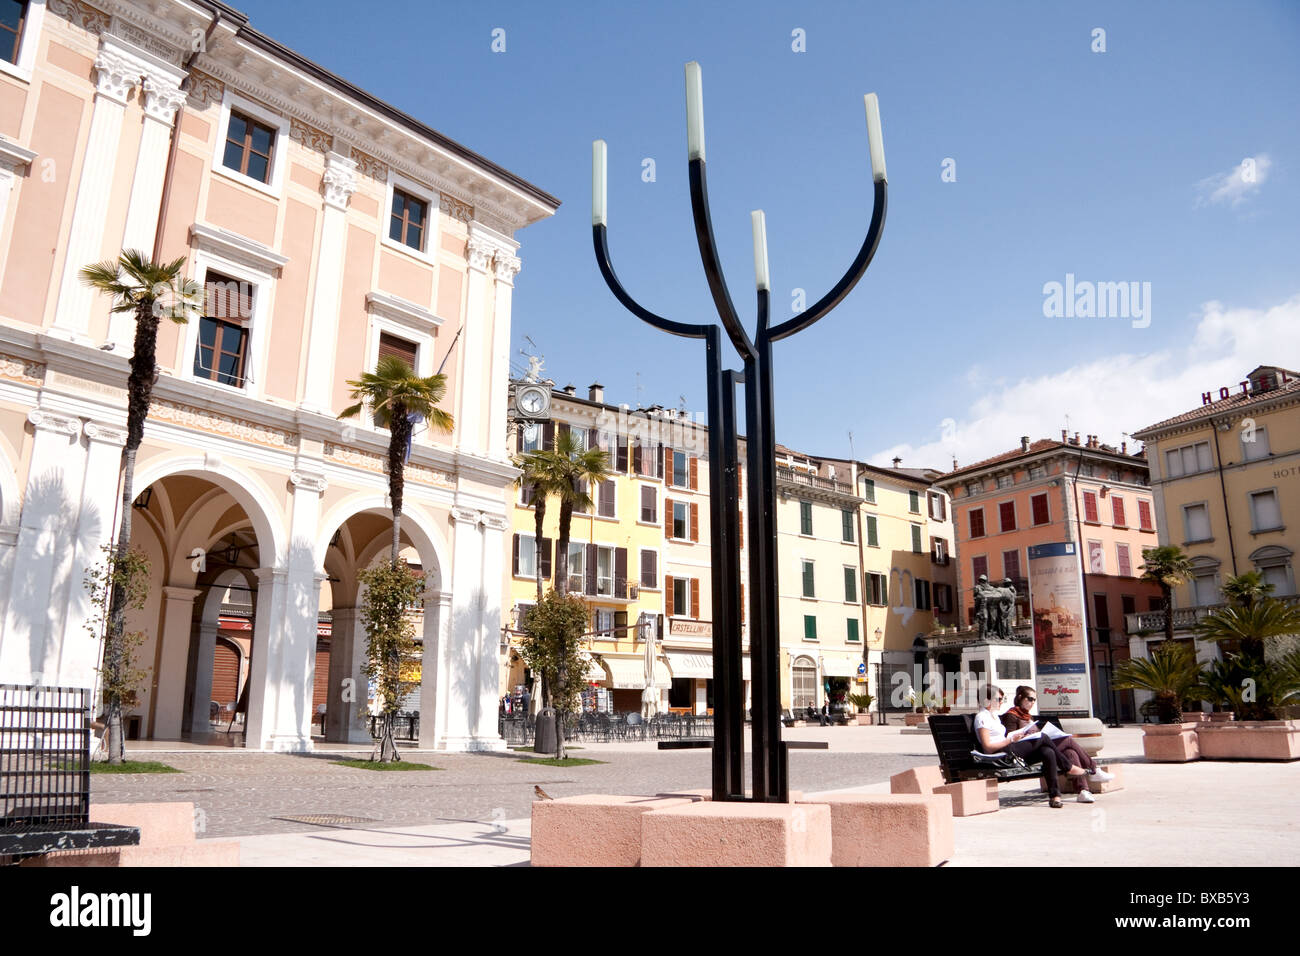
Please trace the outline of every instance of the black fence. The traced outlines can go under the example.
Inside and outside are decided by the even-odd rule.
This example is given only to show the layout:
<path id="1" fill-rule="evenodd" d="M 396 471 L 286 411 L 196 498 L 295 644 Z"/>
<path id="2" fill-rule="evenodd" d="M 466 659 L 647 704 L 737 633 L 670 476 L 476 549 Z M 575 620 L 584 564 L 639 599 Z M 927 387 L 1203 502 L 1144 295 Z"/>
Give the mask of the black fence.
<path id="1" fill-rule="evenodd" d="M 417 741 L 419 737 L 419 726 L 420 714 L 418 710 L 408 712 L 399 712 L 393 716 L 393 733 L 394 739 L 402 740 Z M 377 739 L 381 730 L 380 717 L 372 715 L 370 719 L 370 732 L 372 739 Z"/>
<path id="2" fill-rule="evenodd" d="M 600 713 L 567 714 L 564 731 L 565 740 L 579 742 L 645 741 L 696 739 L 712 739 L 714 730 L 712 715 L 662 714 L 646 719 L 636 712 L 608 714 Z M 499 731 L 509 746 L 529 746 L 533 744 L 535 731 L 535 716 L 523 716 L 499 717 Z"/>
<path id="3" fill-rule="evenodd" d="M 90 823 L 90 762 L 89 689 L 79 688 L 0 685 L 0 857 L 33 855 L 53 850 L 139 844 L 139 828 Z"/>

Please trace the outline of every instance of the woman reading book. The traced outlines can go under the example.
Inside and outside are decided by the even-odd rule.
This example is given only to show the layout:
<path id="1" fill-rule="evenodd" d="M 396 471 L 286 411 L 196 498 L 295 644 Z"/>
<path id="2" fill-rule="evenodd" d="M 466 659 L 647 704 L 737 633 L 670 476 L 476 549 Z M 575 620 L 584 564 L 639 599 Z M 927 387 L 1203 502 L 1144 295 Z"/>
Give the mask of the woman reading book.
<path id="1" fill-rule="evenodd" d="M 983 694 L 983 708 L 976 714 L 974 725 L 981 752 L 988 754 L 1004 752 L 1019 756 L 1028 763 L 1042 762 L 1048 789 L 1049 807 L 1059 808 L 1063 806 L 1058 775 L 1062 770 L 1071 777 L 1084 776 L 1088 772 L 1075 764 L 1069 756 L 1056 748 L 1050 739 L 1040 733 L 1036 723 L 1008 734 L 998 715 L 1005 698 L 1000 688 L 990 684 L 985 686 Z M 1032 739 L 1024 739 L 1032 735 Z"/>
<path id="2" fill-rule="evenodd" d="M 1092 803 L 1096 801 L 1088 785 L 1092 782 L 1104 782 L 1113 779 L 1113 775 L 1101 770 L 1094 759 L 1084 751 L 1072 735 L 1058 736 L 1050 740 L 1057 750 L 1064 753 L 1072 762 L 1088 771 L 1077 798 L 1080 803 Z M 1043 726 L 1031 712 L 1037 701 L 1035 688 L 1025 685 L 1016 687 L 1013 706 L 1000 715 L 1000 719 L 1008 733 L 1025 728 L 1031 733 L 1035 728 Z"/>

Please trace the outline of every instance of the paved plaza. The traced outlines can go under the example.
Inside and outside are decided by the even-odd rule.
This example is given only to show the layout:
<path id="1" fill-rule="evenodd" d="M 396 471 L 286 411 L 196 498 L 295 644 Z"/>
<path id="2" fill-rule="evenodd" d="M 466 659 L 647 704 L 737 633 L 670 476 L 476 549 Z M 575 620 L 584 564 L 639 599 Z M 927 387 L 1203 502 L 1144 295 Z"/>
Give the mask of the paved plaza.
<path id="1" fill-rule="evenodd" d="M 605 764 L 563 768 L 527 763 L 528 754 L 446 754 L 404 750 L 404 758 L 435 765 L 439 771 L 379 772 L 335 766 L 331 761 L 365 754 L 340 748 L 306 756 L 194 748 L 162 743 L 133 745 L 133 757 L 165 760 L 185 773 L 93 777 L 93 799 L 98 802 L 193 801 L 201 839 L 238 839 L 242 865 L 352 866 L 526 865 L 529 857 L 529 815 L 536 785 L 555 797 L 592 793 L 648 793 L 709 786 L 710 751 L 658 751 L 653 743 L 582 743 L 572 756 L 605 760 Z M 1300 782 L 1300 763 L 1199 762 L 1190 764 L 1152 764 L 1141 758 L 1141 728 L 1108 729 L 1103 761 L 1123 765 L 1125 790 L 1100 795 L 1092 806 L 1068 801 L 1062 810 L 1049 810 L 1035 780 L 1003 784 L 1000 812 L 955 820 L 956 851 L 949 866 L 1026 865 L 1247 866 L 1300 864 L 1300 816 L 1293 797 Z M 837 791 L 888 793 L 891 774 L 936 762 L 930 737 L 892 727 L 794 728 L 786 739 L 828 741 L 827 751 L 794 750 L 790 756 L 792 785 L 808 794 Z M 310 815 L 350 816 L 350 823 L 307 823 L 285 819 Z"/>

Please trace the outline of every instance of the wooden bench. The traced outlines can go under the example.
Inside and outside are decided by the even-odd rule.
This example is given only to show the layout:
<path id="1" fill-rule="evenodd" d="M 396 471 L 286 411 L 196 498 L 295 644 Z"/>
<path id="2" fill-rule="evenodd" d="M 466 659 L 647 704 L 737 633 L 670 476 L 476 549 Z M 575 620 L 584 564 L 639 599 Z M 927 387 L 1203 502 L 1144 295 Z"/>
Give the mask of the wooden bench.
<path id="1" fill-rule="evenodd" d="M 929 716 L 928 722 L 939 758 L 941 771 L 945 782 L 949 784 L 968 780 L 995 779 L 999 782 L 1040 777 L 1044 774 L 1042 763 L 1027 765 L 1021 760 L 1016 766 L 1008 766 L 1006 757 L 996 761 L 978 759 L 972 751 L 981 749 L 974 730 L 974 714 L 945 715 L 935 714 Z M 1047 716 L 1046 720 L 1060 728 L 1059 718 Z"/>

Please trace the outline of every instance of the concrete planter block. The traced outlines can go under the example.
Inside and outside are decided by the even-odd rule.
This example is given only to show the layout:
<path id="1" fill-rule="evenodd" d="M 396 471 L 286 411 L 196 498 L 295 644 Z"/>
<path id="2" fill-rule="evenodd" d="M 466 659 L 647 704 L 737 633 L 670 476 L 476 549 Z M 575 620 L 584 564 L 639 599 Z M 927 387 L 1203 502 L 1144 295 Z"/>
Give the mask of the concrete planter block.
<path id="1" fill-rule="evenodd" d="M 188 845 L 119 847 L 76 851 L 60 851 L 24 861 L 21 865 L 39 868 L 92 867 L 237 867 L 239 863 L 239 845 L 237 841 L 194 841 Z"/>
<path id="2" fill-rule="evenodd" d="M 1061 730 L 1072 735 L 1085 753 L 1094 757 L 1103 750 L 1105 725 L 1099 718 L 1062 718 L 1061 723 Z"/>
<path id="3" fill-rule="evenodd" d="M 1197 726 L 1197 735 L 1202 759 L 1215 759 L 1288 761 L 1300 759 L 1300 720 L 1211 722 Z"/>
<path id="4" fill-rule="evenodd" d="M 868 726 L 873 724 L 873 715 L 860 713 L 855 716 L 856 722 L 858 726 Z"/>
<path id="5" fill-rule="evenodd" d="M 1157 762 L 1187 762 L 1199 759 L 1200 751 L 1197 732 L 1198 723 L 1181 723 L 1179 724 L 1161 724 L 1146 726 L 1143 740 L 1143 751 L 1146 759 Z"/>
<path id="6" fill-rule="evenodd" d="M 533 802 L 531 818 L 531 866 L 573 866 L 636 867 L 641 862 L 641 816 L 649 811 L 690 805 L 691 799 L 593 794 Z"/>
<path id="7" fill-rule="evenodd" d="M 1114 779 L 1106 782 L 1088 781 L 1088 789 L 1095 794 L 1101 794 L 1123 789 L 1123 770 L 1121 765 L 1105 765 L 1099 764 L 1099 768 L 1114 775 Z M 1063 794 L 1077 794 L 1083 787 L 1083 779 L 1061 775 L 1060 780 Z M 1044 778 L 1040 783 L 1040 792 L 1046 792 L 1048 787 Z"/>
<path id="8" fill-rule="evenodd" d="M 676 791 L 660 793 L 655 796 L 670 798 L 681 798 L 693 801 L 712 801 L 712 788 L 702 788 L 700 789 Z M 793 803 L 802 801 L 804 795 L 803 791 L 789 790 L 789 802 Z M 746 796 L 752 798 L 752 790 L 745 790 Z"/>
<path id="9" fill-rule="evenodd" d="M 1233 722 L 1235 718 L 1234 712 L 1211 712 L 1208 716 L 1210 723 L 1222 723 Z"/>
<path id="10" fill-rule="evenodd" d="M 822 804 L 717 803 L 708 801 L 642 813 L 641 866 L 679 867 L 686 866 L 831 866 L 832 832 L 830 807 Z"/>
<path id="11" fill-rule="evenodd" d="M 1181 718 L 1184 723 L 1193 723 L 1208 722 L 1211 716 L 1207 713 L 1202 711 L 1194 711 L 1192 712 L 1181 712 Z"/>
<path id="12" fill-rule="evenodd" d="M 904 772 L 890 776 L 890 793 L 895 794 L 909 794 L 928 795 L 933 793 L 936 788 L 945 785 L 941 770 L 937 765 L 916 767 Z"/>
<path id="13" fill-rule="evenodd" d="M 928 714 L 906 713 L 904 716 L 904 722 L 906 726 L 913 727 L 926 724 L 928 720 Z"/>
<path id="14" fill-rule="evenodd" d="M 860 867 L 869 866 L 902 867 L 936 866 L 952 857 L 955 850 L 950 800 L 940 795 L 896 795 L 832 794 L 805 803 L 827 805 L 830 810 L 832 837 L 831 865 L 838 867 Z"/>
<path id="15" fill-rule="evenodd" d="M 983 779 L 966 781 L 939 786 L 933 791 L 937 795 L 948 795 L 952 802 L 952 815 L 966 817 L 999 810 L 998 783 L 995 779 Z"/>
<path id="16" fill-rule="evenodd" d="M 140 848 L 195 844 L 195 811 L 193 803 L 186 802 L 166 803 L 99 803 L 92 800 L 89 815 L 92 822 L 116 824 L 138 827 L 141 833 Z"/>

